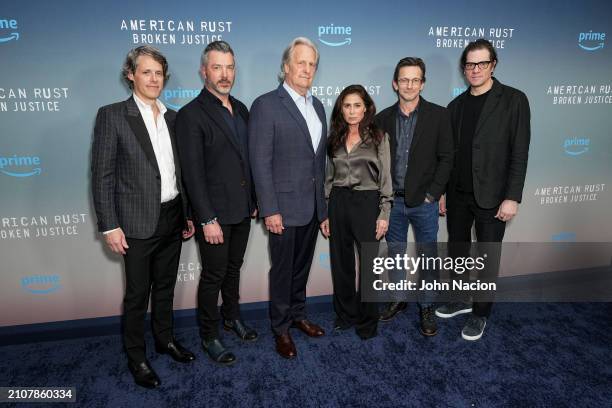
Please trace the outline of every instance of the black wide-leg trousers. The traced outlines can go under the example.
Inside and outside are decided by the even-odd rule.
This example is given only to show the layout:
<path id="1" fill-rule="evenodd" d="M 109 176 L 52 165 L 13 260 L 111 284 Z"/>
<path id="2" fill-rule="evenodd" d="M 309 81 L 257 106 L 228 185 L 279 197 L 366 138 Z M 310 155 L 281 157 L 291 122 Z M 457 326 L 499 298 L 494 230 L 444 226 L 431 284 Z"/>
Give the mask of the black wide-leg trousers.
<path id="1" fill-rule="evenodd" d="M 367 243 L 378 244 L 376 237 L 376 222 L 380 211 L 379 206 L 379 192 L 374 190 L 368 191 L 361 191 L 334 187 L 330 195 L 329 204 L 330 240 L 330 257 L 334 295 L 333 302 L 339 324 L 355 326 L 357 333 L 362 337 L 370 337 L 376 334 L 378 318 L 378 310 L 377 303 L 371 302 L 362 302 L 360 285 L 362 281 L 361 275 L 356 286 L 355 245 L 359 254 L 362 254 L 362 244 Z M 371 273 L 373 265 L 373 258 L 377 251 L 369 250 L 363 253 L 375 254 L 367 259 L 359 258 L 364 264 L 362 270 Z"/>

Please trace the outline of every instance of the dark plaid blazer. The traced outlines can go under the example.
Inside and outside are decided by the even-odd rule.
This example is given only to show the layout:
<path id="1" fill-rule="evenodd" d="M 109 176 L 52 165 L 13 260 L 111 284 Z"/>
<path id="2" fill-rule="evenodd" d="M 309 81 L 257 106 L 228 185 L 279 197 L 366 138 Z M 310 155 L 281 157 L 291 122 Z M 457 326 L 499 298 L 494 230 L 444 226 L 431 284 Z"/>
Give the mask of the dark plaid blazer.
<path id="1" fill-rule="evenodd" d="M 93 199 L 100 233 L 120 227 L 128 238 L 145 239 L 151 237 L 156 229 L 159 217 L 161 194 L 161 178 L 156 158 L 145 123 L 133 98 L 125 101 L 105 106 L 98 111 L 94 130 L 91 161 Z M 184 211 L 187 215 L 187 200 L 182 187 L 179 161 L 174 132 L 175 111 L 168 109 L 164 115 L 170 135 L 173 151 L 175 169 L 178 190 L 182 197 Z"/>

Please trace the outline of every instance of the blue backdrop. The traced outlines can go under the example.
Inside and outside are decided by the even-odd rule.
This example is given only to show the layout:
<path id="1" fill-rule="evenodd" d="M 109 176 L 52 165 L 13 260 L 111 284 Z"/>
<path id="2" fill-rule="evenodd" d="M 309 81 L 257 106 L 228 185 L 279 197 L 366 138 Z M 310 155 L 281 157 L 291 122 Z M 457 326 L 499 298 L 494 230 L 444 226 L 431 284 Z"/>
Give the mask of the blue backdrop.
<path id="1" fill-rule="evenodd" d="M 0 278 L 0 326 L 119 315 L 123 286 L 121 261 L 105 250 L 96 231 L 89 186 L 89 161 L 92 129 L 97 108 L 130 96 L 120 77 L 120 68 L 128 49 L 146 43 L 158 47 L 169 59 L 171 76 L 161 100 L 176 110 L 196 95 L 203 85 L 198 75 L 199 56 L 207 43 L 219 38 L 230 42 L 236 53 L 238 72 L 233 94 L 248 105 L 259 95 L 275 87 L 283 48 L 296 36 L 310 37 L 319 47 L 322 60 L 311 91 L 322 100 L 328 113 L 341 88 L 352 83 L 364 84 L 381 110 L 395 101 L 390 81 L 396 61 L 405 56 L 420 56 L 428 64 L 424 97 L 443 106 L 466 87 L 458 63 L 462 47 L 479 36 L 491 40 L 499 51 L 498 80 L 525 91 L 531 103 L 532 139 L 528 171 L 519 216 L 509 226 L 505 240 L 520 242 L 576 241 L 611 241 L 610 201 L 612 105 L 612 57 L 607 36 L 612 30 L 612 5 L 605 1 L 514 1 L 505 3 L 484 1 L 367 1 L 251 2 L 236 0 L 230 3 L 186 1 L 175 4 L 159 1 L 122 1 L 86 2 L 69 0 L 56 2 L 43 1 L 5 2 L 0 13 L 0 54 L 3 60 L 0 81 L 0 252 L 2 271 Z M 242 279 L 243 302 L 267 300 L 267 238 L 259 224 L 252 232 Z M 200 264 L 194 243 L 184 245 L 177 287 L 176 308 L 193 308 Z M 318 243 L 308 295 L 331 293 L 326 240 Z M 520 269 L 514 263 L 512 270 L 528 273 L 572 266 L 548 261 Z M 591 265 L 609 264 L 609 259 L 591 259 Z M 443 221 L 439 239 L 446 240 Z"/>

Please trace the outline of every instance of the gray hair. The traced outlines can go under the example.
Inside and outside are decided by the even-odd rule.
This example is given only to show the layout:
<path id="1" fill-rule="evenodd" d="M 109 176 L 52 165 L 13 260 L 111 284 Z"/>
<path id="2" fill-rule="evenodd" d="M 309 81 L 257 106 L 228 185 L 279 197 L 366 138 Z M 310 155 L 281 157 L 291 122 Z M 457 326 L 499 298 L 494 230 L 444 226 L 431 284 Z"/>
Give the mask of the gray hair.
<path id="1" fill-rule="evenodd" d="M 214 41 L 208 44 L 202 53 L 201 58 L 201 67 L 207 66 L 208 58 L 208 54 L 212 51 L 216 51 L 224 53 L 229 53 L 235 58 L 234 52 L 230 45 L 226 41 L 218 40 L 219 41 Z"/>
<path id="2" fill-rule="evenodd" d="M 296 46 L 300 45 L 304 45 L 309 47 L 313 49 L 315 53 L 316 63 L 316 67 L 318 67 L 320 54 L 315 44 L 309 39 L 305 37 L 298 37 L 292 40 L 292 41 L 285 49 L 282 56 L 282 60 L 280 66 L 280 71 L 278 75 L 278 79 L 280 83 L 284 82 L 285 78 L 285 72 L 284 68 L 285 64 L 288 64 L 292 56 L 294 50 Z"/>
<path id="3" fill-rule="evenodd" d="M 122 77 L 130 89 L 133 89 L 133 82 L 128 77 L 129 73 L 135 74 L 137 66 L 138 57 L 145 55 L 149 56 L 161 65 L 164 77 L 164 86 L 170 77 L 168 70 L 168 64 L 166 59 L 160 51 L 154 47 L 147 45 L 132 48 L 128 53 L 122 67 Z"/>

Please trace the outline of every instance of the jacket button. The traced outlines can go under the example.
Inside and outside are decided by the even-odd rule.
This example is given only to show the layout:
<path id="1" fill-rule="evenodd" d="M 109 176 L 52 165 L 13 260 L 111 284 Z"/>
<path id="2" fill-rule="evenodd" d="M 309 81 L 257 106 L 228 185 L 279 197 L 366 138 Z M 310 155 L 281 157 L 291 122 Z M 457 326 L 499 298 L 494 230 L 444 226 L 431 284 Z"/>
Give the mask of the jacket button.
<path id="1" fill-rule="evenodd" d="M 156 178 L 158 180 L 162 179 L 161 178 L 160 175 L 157 175 Z"/>
<path id="2" fill-rule="evenodd" d="M 240 183 L 241 186 L 245 186 L 246 185 L 246 181 L 244 180 L 243 179 Z"/>
<path id="3" fill-rule="evenodd" d="M 312 178 L 311 182 L 312 180 L 312 183 L 315 183 L 315 178 Z"/>

